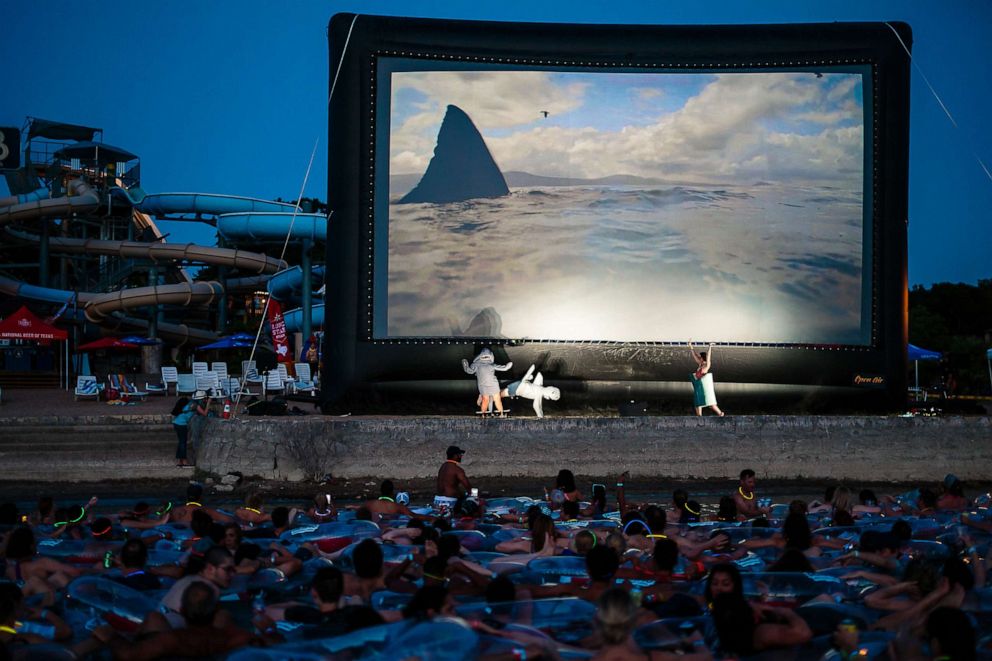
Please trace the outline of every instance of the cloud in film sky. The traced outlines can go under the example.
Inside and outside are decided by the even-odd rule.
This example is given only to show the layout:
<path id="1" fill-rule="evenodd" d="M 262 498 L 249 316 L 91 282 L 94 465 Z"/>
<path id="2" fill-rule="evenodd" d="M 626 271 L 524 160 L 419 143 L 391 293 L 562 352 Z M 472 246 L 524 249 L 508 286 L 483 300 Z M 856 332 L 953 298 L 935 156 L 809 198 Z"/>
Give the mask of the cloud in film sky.
<path id="1" fill-rule="evenodd" d="M 741 73 L 709 74 L 582 73 L 539 71 L 394 72 L 392 79 L 390 167 L 393 174 L 422 173 L 428 165 L 447 104 L 463 108 L 478 126 L 501 169 L 542 175 L 592 178 L 621 174 L 682 181 L 752 183 L 756 181 L 833 182 L 860 188 L 863 169 L 863 135 L 862 75 L 851 73 Z"/>

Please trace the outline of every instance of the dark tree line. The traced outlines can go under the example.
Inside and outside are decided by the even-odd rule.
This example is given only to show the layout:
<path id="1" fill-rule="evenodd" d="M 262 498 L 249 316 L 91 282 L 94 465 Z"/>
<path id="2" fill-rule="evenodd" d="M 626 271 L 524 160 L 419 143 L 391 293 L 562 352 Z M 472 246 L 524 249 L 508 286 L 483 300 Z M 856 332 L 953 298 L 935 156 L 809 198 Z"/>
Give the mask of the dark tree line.
<path id="1" fill-rule="evenodd" d="M 988 394 L 990 389 L 986 352 L 992 345 L 992 279 L 983 279 L 976 285 L 958 283 L 936 283 L 930 287 L 914 286 L 909 293 L 909 341 L 917 346 L 941 352 L 946 356 L 938 365 L 920 365 L 921 385 L 926 385 L 952 374 L 957 383 L 957 394 Z"/>

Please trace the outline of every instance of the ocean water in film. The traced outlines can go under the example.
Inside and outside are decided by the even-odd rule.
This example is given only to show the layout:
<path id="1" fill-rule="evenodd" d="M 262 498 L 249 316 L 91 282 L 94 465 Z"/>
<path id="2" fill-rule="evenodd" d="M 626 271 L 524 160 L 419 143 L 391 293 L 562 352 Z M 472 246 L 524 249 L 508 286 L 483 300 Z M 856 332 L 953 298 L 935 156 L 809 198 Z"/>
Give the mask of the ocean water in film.
<path id="1" fill-rule="evenodd" d="M 862 321 L 863 258 L 861 193 L 829 187 L 804 187 L 758 184 L 749 187 L 663 186 L 652 187 L 594 186 L 515 188 L 508 197 L 443 204 L 394 204 L 389 204 L 388 293 L 386 309 L 377 301 L 377 315 L 387 314 L 388 337 L 472 335 L 527 339 L 724 342 L 867 343 Z"/>

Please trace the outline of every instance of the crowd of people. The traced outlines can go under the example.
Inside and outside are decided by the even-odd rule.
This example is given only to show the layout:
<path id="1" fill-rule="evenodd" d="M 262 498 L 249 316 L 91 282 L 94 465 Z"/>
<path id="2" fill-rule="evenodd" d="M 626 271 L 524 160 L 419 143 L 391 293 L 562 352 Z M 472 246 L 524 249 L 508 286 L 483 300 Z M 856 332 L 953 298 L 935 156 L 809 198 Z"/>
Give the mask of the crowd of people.
<path id="1" fill-rule="evenodd" d="M 180 502 L 138 503 L 126 511 L 108 512 L 94 499 L 84 505 L 56 503 L 43 496 L 32 511 L 22 512 L 13 502 L 0 505 L 4 581 L 0 582 L 0 658 L 40 658 L 57 650 L 61 658 L 120 658 L 220 657 L 246 648 L 271 650 L 269 658 L 292 658 L 295 650 L 324 649 L 328 658 L 358 658 L 397 643 L 396 658 L 560 659 L 668 659 L 757 658 L 771 650 L 793 650 L 789 658 L 969 660 L 992 655 L 992 592 L 986 587 L 991 524 L 985 499 L 969 500 L 954 475 L 899 496 L 881 496 L 831 484 L 821 501 L 778 503 L 759 497 L 754 470 L 744 470 L 719 503 L 701 503 L 683 489 L 675 489 L 669 502 L 637 502 L 627 494 L 626 473 L 583 492 L 571 471 L 564 469 L 538 498 L 482 498 L 462 465 L 463 449 L 451 446 L 438 472 L 436 499 L 419 508 L 390 479 L 382 480 L 377 497 L 343 506 L 328 492 L 317 493 L 309 504 L 267 507 L 261 494 L 249 493 L 241 505 L 226 510 L 204 501 L 202 484 L 191 483 Z M 306 648 L 333 638 L 342 641 L 332 646 Z"/>

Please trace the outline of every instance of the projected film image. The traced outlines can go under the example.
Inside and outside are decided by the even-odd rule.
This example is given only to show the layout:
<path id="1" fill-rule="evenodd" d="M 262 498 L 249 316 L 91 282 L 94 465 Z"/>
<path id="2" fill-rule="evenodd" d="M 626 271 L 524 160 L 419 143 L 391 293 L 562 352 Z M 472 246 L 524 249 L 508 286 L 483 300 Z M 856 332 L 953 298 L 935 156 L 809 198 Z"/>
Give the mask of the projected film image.
<path id="1" fill-rule="evenodd" d="M 867 344 L 870 339 L 870 265 L 865 208 L 865 92 L 870 74 L 857 69 L 792 72 L 672 73 L 512 70 L 405 70 L 395 62 L 378 94 L 389 107 L 378 123 L 380 149 L 388 139 L 388 192 L 381 176 L 377 183 L 374 335 L 379 338 L 456 337 L 643 342 L 701 341 L 770 343 Z"/>

